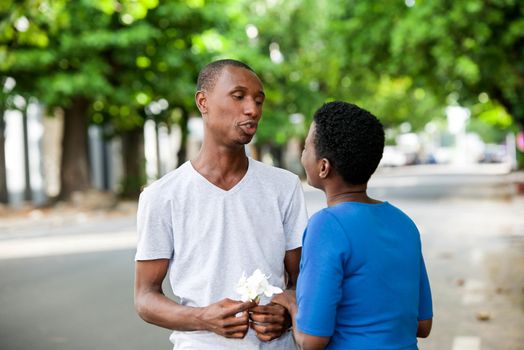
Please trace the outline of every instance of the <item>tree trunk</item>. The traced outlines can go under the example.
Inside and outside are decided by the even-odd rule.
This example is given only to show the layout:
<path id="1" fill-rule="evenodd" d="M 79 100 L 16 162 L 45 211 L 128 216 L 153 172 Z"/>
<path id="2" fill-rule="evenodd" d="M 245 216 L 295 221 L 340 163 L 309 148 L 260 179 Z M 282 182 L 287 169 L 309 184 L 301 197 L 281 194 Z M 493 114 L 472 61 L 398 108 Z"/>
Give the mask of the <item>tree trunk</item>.
<path id="1" fill-rule="evenodd" d="M 142 187 L 146 182 L 143 132 L 143 128 L 136 128 L 126 132 L 122 136 L 122 140 L 124 168 L 124 177 L 122 185 L 122 196 L 128 198 L 138 198 L 141 191 Z"/>
<path id="2" fill-rule="evenodd" d="M 104 134 L 102 138 L 102 163 L 103 173 L 102 186 L 104 191 L 109 191 L 111 188 L 111 171 L 110 167 L 112 166 L 111 157 L 111 146 L 106 137 L 105 132 L 105 127 L 104 130 Z"/>
<path id="3" fill-rule="evenodd" d="M 181 131 L 181 137 L 180 146 L 179 150 L 177 154 L 177 159 L 178 165 L 180 165 L 184 163 L 187 159 L 187 148 L 188 130 L 188 126 L 189 116 L 186 110 L 184 108 L 182 111 L 182 116 L 179 124 Z"/>
<path id="4" fill-rule="evenodd" d="M 262 152 L 262 148 L 260 144 L 256 143 L 250 143 L 249 145 L 251 153 L 251 157 L 256 160 L 259 161 L 261 161 Z"/>
<path id="5" fill-rule="evenodd" d="M 0 203 L 7 204 L 8 202 L 7 176 L 5 156 L 5 129 L 4 110 L 0 107 Z"/>
<path id="6" fill-rule="evenodd" d="M 81 97 L 76 97 L 70 106 L 64 109 L 64 123 L 62 145 L 61 174 L 60 172 L 61 187 L 59 197 L 65 200 L 69 200 L 74 192 L 88 190 L 91 186 L 90 179 L 88 149 L 88 135 L 87 131 L 88 127 L 87 112 L 89 105 L 89 101 Z"/>
<path id="7" fill-rule="evenodd" d="M 278 167 L 283 167 L 283 159 L 284 153 L 283 146 L 278 144 L 272 143 L 269 149 L 275 166 Z"/>
<path id="8" fill-rule="evenodd" d="M 29 148 L 28 125 L 27 106 L 22 110 L 23 140 L 24 147 L 23 151 L 24 173 L 25 174 L 24 179 L 24 200 L 28 202 L 32 201 L 32 197 L 31 176 L 30 171 Z"/>
<path id="9" fill-rule="evenodd" d="M 159 136 L 159 124 L 155 119 L 154 123 L 155 127 L 155 142 L 156 162 L 156 175 L 157 179 L 161 177 L 162 177 L 163 173 L 161 157 L 160 139 Z"/>

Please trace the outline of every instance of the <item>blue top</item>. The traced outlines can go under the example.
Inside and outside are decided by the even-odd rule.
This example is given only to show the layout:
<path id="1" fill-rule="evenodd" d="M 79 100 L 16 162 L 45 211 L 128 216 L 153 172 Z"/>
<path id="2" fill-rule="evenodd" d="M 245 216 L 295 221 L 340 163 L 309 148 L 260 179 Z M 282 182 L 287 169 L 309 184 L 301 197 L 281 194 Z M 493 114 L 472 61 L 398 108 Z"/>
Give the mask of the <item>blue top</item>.
<path id="1" fill-rule="evenodd" d="M 420 235 L 413 221 L 404 213 L 387 202 L 379 204 L 370 204 L 355 202 L 345 202 L 322 210 L 311 217 L 303 238 L 303 247 L 297 289 L 297 328 L 303 333 L 318 336 L 330 336 L 331 340 L 326 349 L 404 349 L 417 349 L 417 334 L 418 321 L 432 318 L 432 304 L 430 287 L 421 251 Z"/>

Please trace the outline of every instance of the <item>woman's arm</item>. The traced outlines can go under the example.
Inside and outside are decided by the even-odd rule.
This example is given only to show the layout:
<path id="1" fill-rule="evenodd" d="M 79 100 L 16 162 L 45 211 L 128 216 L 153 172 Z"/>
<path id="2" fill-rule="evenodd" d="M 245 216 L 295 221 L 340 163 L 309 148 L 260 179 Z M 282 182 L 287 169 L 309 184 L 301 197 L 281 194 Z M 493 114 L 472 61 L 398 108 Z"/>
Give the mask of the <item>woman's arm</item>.
<path id="1" fill-rule="evenodd" d="M 424 338 L 428 337 L 431 331 L 432 325 L 432 319 L 428 319 L 426 320 L 422 320 L 418 321 L 417 337 L 422 338 Z"/>
<path id="2" fill-rule="evenodd" d="M 276 295 L 272 300 L 273 303 L 279 304 L 285 307 L 291 315 L 292 323 L 293 334 L 296 342 L 299 347 L 304 350 L 321 350 L 325 348 L 330 341 L 330 337 L 318 336 L 310 335 L 299 331 L 296 324 L 296 316 L 298 309 L 296 302 L 296 296 L 294 290 L 285 290 L 284 293 Z"/>
<path id="3" fill-rule="evenodd" d="M 296 285 L 299 273 L 299 269 L 302 249 L 301 247 L 295 249 L 286 251 L 284 259 L 285 270 L 286 270 L 288 277 L 286 289 L 296 289 Z"/>

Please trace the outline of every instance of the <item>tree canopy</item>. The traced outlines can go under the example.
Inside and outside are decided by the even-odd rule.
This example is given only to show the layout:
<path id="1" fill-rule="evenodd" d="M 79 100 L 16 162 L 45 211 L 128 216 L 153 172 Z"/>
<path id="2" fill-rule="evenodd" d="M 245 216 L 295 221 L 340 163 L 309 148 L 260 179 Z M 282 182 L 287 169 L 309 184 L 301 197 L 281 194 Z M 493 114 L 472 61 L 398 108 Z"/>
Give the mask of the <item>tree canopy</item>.
<path id="1" fill-rule="evenodd" d="M 228 57 L 244 60 L 258 72 L 264 82 L 267 95 L 264 116 L 256 141 L 259 145 L 283 146 L 291 137 L 303 138 L 313 113 L 323 102 L 340 99 L 356 103 L 378 115 L 388 128 L 408 121 L 415 130 L 420 129 L 430 120 L 444 117 L 444 106 L 458 104 L 471 108 L 474 118 L 471 126 L 496 140 L 497 135 L 517 126 L 524 129 L 524 2 L 513 0 L 471 0 L 456 2 L 437 0 L 374 1 L 252 0 L 165 0 L 5 0 L 0 5 L 0 78 L 4 86 L 1 99 L 3 108 L 17 108 L 13 102 L 16 95 L 37 99 L 51 110 L 57 106 L 64 111 L 65 122 L 71 124 L 64 136 L 65 157 L 70 160 L 62 164 L 68 192 L 85 188 L 89 184 L 85 134 L 88 122 L 103 125 L 110 134 L 126 135 L 140 133 L 146 119 L 179 125 L 186 136 L 188 115 L 197 113 L 193 100 L 196 76 L 200 68 L 213 59 Z M 67 143 L 72 134 L 76 139 Z"/>

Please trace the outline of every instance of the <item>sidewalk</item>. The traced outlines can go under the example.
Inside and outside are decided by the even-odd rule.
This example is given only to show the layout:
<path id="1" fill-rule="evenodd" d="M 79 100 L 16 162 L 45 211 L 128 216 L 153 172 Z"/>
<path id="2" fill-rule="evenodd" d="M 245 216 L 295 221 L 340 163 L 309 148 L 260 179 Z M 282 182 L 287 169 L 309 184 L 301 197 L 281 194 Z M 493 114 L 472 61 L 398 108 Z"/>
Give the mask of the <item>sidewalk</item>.
<path id="1" fill-rule="evenodd" d="M 374 176 L 397 176 L 420 175 L 490 175 L 508 175 L 512 173 L 510 164 L 504 163 L 492 163 L 490 164 L 474 163 L 461 165 L 455 164 L 426 164 L 396 167 L 379 167 Z"/>
<path id="2" fill-rule="evenodd" d="M 424 255 L 432 287 L 434 308 L 434 321 L 432 333 L 428 339 L 421 339 L 419 349 L 427 350 L 524 350 L 524 274 L 524 216 L 524 197 L 520 196 L 511 201 L 469 200 L 457 200 L 438 203 L 427 202 L 399 203 L 414 220 L 421 232 Z"/>
<path id="3" fill-rule="evenodd" d="M 32 206 L 27 206 L 20 208 L 0 207 L 0 240 L 10 238 L 33 237 L 52 234 L 60 234 L 63 229 L 69 229 L 76 226 L 82 226 L 87 227 L 97 222 L 102 222 L 109 219 L 132 217 L 134 221 L 137 208 L 137 202 L 133 201 L 120 201 L 109 208 L 104 205 L 99 207 L 91 205 L 80 205 L 68 203 L 59 203 L 52 207 L 40 208 L 36 208 Z"/>

